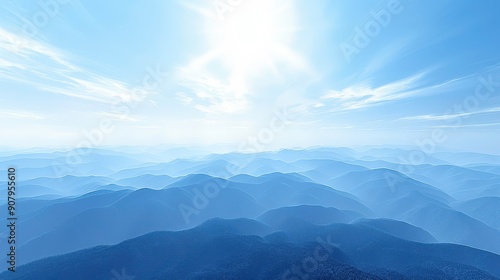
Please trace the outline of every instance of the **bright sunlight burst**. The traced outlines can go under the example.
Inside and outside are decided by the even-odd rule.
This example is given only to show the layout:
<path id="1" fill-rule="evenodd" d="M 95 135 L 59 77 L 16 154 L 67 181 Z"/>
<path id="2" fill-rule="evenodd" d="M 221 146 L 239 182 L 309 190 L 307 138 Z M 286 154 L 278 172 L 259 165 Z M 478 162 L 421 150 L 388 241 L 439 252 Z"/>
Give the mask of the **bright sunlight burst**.
<path id="1" fill-rule="evenodd" d="M 207 19 L 206 34 L 210 49 L 205 55 L 200 56 L 199 60 L 207 63 L 215 61 L 223 66 L 227 70 L 231 80 L 246 80 L 252 74 L 260 73 L 265 70 L 275 70 L 278 63 L 293 63 L 296 58 L 293 51 L 288 48 L 293 38 L 295 22 L 295 14 L 293 4 L 289 1 L 276 1 L 254 0 L 252 1 L 242 1 L 239 5 L 234 7 L 226 13 L 224 20 Z"/>

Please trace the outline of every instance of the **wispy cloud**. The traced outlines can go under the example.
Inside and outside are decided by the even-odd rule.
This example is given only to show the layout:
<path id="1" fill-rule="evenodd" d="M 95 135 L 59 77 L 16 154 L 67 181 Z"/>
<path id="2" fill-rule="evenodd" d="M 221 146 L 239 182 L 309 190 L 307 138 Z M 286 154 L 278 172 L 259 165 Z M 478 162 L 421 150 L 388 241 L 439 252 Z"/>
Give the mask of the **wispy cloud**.
<path id="1" fill-rule="evenodd" d="M 0 117 L 5 118 L 25 119 L 28 120 L 41 120 L 45 119 L 45 117 L 41 115 L 31 112 L 24 111 L 4 110 L 0 110 Z"/>
<path id="2" fill-rule="evenodd" d="M 484 123 L 468 124 L 454 125 L 442 125 L 432 126 L 429 128 L 452 128 L 463 127 L 478 128 L 485 127 L 487 128 L 499 126 L 500 128 L 500 123 L 496 122 L 492 123 Z"/>
<path id="3" fill-rule="evenodd" d="M 480 74 L 488 73 L 490 72 L 479 73 L 467 75 L 449 79 L 435 84 L 426 84 L 425 78 L 431 70 L 427 70 L 403 79 L 385 84 L 374 88 L 370 83 L 366 81 L 352 85 L 341 90 L 332 90 L 321 96 L 319 100 L 323 105 L 323 107 L 332 111 L 345 111 L 358 109 L 383 104 L 388 102 L 426 96 L 448 92 L 451 90 L 462 90 L 473 85 L 478 83 L 477 78 Z M 432 118 L 441 119 L 448 117 L 436 115 L 421 115 L 414 118 Z"/>
<path id="4" fill-rule="evenodd" d="M 182 92 L 178 92 L 175 94 L 175 98 L 184 105 L 188 105 L 192 103 L 194 99 L 186 94 L 187 93 Z"/>
<path id="5" fill-rule="evenodd" d="M 62 52 L 51 46 L 33 39 L 14 34 L 4 29 L 0 28 L 0 53 L 2 58 L 0 60 L 0 80 L 7 80 L 30 86 L 42 91 L 54 93 L 82 99 L 108 103 L 120 101 L 127 101 L 131 100 L 132 94 L 132 90 L 126 83 L 110 78 L 101 76 L 80 67 L 71 62 Z"/>
<path id="6" fill-rule="evenodd" d="M 124 121 L 135 122 L 139 121 L 139 119 L 134 117 L 132 117 L 126 114 L 123 114 L 111 112 L 96 112 L 92 114 L 102 117 L 110 119 L 116 121 Z"/>
<path id="7" fill-rule="evenodd" d="M 212 114 L 235 113 L 245 110 L 248 104 L 246 97 L 247 93 L 245 89 L 239 88 L 203 74 L 185 69 L 179 69 L 178 76 L 178 84 L 182 87 L 183 91 L 176 94 L 176 98 L 183 104 L 194 108 L 205 113 Z"/>
<path id="8" fill-rule="evenodd" d="M 496 113 L 500 112 L 500 107 L 495 107 L 493 108 L 489 108 L 481 110 L 479 110 L 471 112 L 455 113 L 445 114 L 430 114 L 420 115 L 408 117 L 400 118 L 399 121 L 408 121 L 406 120 L 415 121 L 437 121 L 455 119 L 455 118 L 472 116 L 473 115 L 477 115 L 489 113 Z"/>
<path id="9" fill-rule="evenodd" d="M 330 109 L 338 111 L 358 109 L 390 101 L 398 100 L 410 97 L 414 94 L 418 88 L 418 82 L 422 79 L 425 74 L 425 72 L 400 80 L 396 81 L 377 87 L 373 87 L 367 82 L 359 83 L 341 90 L 332 90 L 320 97 L 323 103 L 328 103 Z"/>

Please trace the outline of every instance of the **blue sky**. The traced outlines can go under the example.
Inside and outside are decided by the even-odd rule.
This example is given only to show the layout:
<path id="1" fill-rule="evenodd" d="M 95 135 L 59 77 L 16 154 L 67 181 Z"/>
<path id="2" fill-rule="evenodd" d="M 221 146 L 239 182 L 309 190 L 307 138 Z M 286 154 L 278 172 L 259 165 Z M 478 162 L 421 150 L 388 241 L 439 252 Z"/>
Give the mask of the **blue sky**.
<path id="1" fill-rule="evenodd" d="M 262 0 L 110 1 L 42 0 L 38 1 L 3 1 L 0 10 L 0 81 L 2 85 L 0 111 L 2 138 L 0 145 L 25 147 L 44 146 L 71 147 L 82 145 L 139 145 L 162 144 L 207 146 L 219 144 L 229 147 L 254 146 L 264 149 L 313 146 L 404 145 L 414 146 L 431 142 L 437 147 L 497 153 L 500 136 L 500 39 L 498 35 L 500 2 L 491 0 L 478 3 L 471 1 L 316 1 Z"/>

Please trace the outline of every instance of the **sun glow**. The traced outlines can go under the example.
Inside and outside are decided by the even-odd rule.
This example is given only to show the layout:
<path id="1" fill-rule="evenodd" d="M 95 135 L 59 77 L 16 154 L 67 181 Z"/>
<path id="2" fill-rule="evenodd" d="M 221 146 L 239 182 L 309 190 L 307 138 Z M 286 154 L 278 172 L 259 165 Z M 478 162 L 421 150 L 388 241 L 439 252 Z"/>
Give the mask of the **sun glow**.
<path id="1" fill-rule="evenodd" d="M 243 1 L 238 5 L 226 11 L 224 19 L 218 20 L 211 19 L 207 26 L 206 33 L 211 52 L 215 54 L 215 58 L 221 60 L 223 66 L 234 76 L 248 75 L 265 70 L 265 68 L 274 68 L 278 62 L 286 62 L 288 45 L 292 42 L 294 30 L 294 8 L 291 1 L 252 0 L 254 1 Z"/>
<path id="2" fill-rule="evenodd" d="M 251 70 L 270 63 L 274 63 L 279 53 L 280 45 L 285 45 L 291 40 L 291 25 L 289 16 L 282 9 L 285 7 L 277 7 L 271 3 L 274 1 L 257 1 L 254 3 L 246 3 L 240 7 L 241 11 L 235 10 L 233 15 L 223 22 L 219 32 L 215 34 L 213 42 L 219 48 L 223 50 L 222 56 L 229 67 L 238 69 L 241 71 Z"/>
<path id="3" fill-rule="evenodd" d="M 223 112 L 239 112 L 247 108 L 249 94 L 256 94 L 260 84 L 280 81 L 284 73 L 297 72 L 309 73 L 309 68 L 300 55 L 293 50 L 295 34 L 298 29 L 298 20 L 294 0 L 215 0 L 220 6 L 211 12 L 199 7 L 187 6 L 191 9 L 205 16 L 204 33 L 206 43 L 206 50 L 191 60 L 184 69 L 192 76 L 197 75 L 203 76 L 205 81 L 217 81 L 209 87 L 222 100 L 230 100 L 225 107 L 217 107 L 211 106 L 209 110 Z"/>

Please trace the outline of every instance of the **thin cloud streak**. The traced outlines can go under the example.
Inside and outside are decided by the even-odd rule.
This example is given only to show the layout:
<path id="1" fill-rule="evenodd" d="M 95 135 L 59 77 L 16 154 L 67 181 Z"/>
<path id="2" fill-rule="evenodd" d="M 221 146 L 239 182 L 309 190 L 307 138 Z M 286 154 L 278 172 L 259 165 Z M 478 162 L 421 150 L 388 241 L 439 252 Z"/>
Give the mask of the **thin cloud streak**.
<path id="1" fill-rule="evenodd" d="M 246 109 L 248 103 L 246 99 L 246 90 L 235 87 L 218 80 L 196 72 L 185 69 L 179 69 L 178 76 L 178 84 L 182 87 L 183 91 L 176 94 L 176 99 L 186 106 L 190 106 L 202 112 L 209 114 L 224 114 L 240 112 Z"/>
<path id="2" fill-rule="evenodd" d="M 53 47 L 30 38 L 26 38 L 12 33 L 4 29 L 0 28 L 0 53 L 3 57 L 0 60 L 0 80 L 7 80 L 30 86 L 42 91 L 65 95 L 71 97 L 93 101 L 108 103 L 120 101 L 130 101 L 132 97 L 132 89 L 126 84 L 117 80 L 101 76 L 81 68 L 70 62 L 63 54 Z"/>
<path id="3" fill-rule="evenodd" d="M 330 103 L 327 107 L 334 111 L 351 110 L 358 109 L 371 106 L 390 101 L 398 100 L 410 97 L 417 93 L 418 84 L 425 75 L 425 72 L 400 80 L 396 81 L 377 87 L 370 86 L 368 82 L 362 82 L 338 91 L 334 90 L 329 91 L 319 98 L 323 101 L 323 104 Z"/>
<path id="4" fill-rule="evenodd" d="M 35 113 L 24 111 L 4 110 L 0 110 L 0 117 L 5 118 L 23 119 L 30 120 L 42 120 L 47 119 L 43 116 Z"/>
<path id="5" fill-rule="evenodd" d="M 453 114 L 445 114 L 439 115 L 435 114 L 417 115 L 419 116 L 405 117 L 398 120 L 401 121 L 406 121 L 408 120 L 413 121 L 411 120 L 418 121 L 433 121 L 448 120 L 461 117 L 468 117 L 468 116 L 484 114 L 489 113 L 496 113 L 500 112 L 500 107 L 496 107 L 494 108 L 490 108 L 476 111 L 472 112 L 457 113 Z"/>

